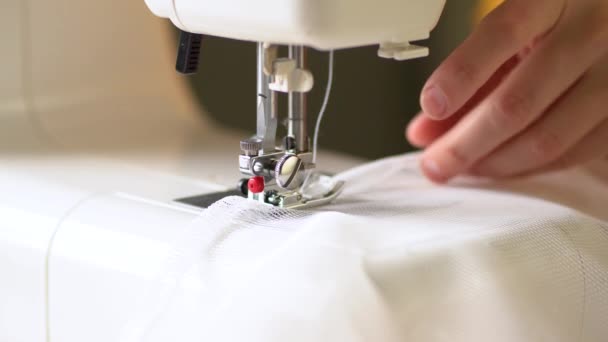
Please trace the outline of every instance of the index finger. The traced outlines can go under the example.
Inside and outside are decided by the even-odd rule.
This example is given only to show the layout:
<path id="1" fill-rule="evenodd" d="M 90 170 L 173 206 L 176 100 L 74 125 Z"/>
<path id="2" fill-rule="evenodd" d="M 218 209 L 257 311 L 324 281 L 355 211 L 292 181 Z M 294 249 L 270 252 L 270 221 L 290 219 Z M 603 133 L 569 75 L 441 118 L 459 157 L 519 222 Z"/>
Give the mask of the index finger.
<path id="1" fill-rule="evenodd" d="M 420 100 L 423 111 L 432 118 L 440 120 L 452 115 L 465 105 L 504 63 L 519 52 L 530 43 L 550 30 L 559 20 L 564 8 L 565 0 L 508 0 L 486 17 L 465 42 L 458 48 L 447 59 L 432 75 L 423 89 Z"/>

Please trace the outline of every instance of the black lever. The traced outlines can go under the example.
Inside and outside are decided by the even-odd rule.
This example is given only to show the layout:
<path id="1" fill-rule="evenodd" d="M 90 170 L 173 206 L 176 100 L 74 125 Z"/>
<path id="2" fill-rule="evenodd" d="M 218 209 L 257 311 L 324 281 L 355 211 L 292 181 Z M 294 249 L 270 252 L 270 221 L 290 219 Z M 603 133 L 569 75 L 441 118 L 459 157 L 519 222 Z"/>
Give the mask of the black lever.
<path id="1" fill-rule="evenodd" d="M 182 31 L 181 30 L 180 34 L 176 66 L 176 70 L 181 73 L 187 75 L 196 73 L 198 69 L 203 35 Z"/>

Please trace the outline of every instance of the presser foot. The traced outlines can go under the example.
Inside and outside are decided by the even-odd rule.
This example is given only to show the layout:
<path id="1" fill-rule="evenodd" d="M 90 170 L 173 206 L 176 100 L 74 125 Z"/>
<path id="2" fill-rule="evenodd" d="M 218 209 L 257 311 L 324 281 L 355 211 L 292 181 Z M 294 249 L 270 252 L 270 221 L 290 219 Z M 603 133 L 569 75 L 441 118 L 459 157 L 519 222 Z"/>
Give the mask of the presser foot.
<path id="1" fill-rule="evenodd" d="M 275 189 L 273 188 L 261 190 L 255 183 L 262 181 L 258 178 L 254 177 L 248 181 L 248 186 L 247 199 L 279 208 L 288 209 L 306 209 L 326 205 L 334 201 L 340 195 L 344 188 L 346 182 L 340 181 L 332 182 L 331 186 L 323 188 L 323 192 L 319 192 L 319 184 L 310 184 L 310 187 L 316 187 L 313 189 L 304 187 L 298 190 L 288 191 L 279 188 Z"/>

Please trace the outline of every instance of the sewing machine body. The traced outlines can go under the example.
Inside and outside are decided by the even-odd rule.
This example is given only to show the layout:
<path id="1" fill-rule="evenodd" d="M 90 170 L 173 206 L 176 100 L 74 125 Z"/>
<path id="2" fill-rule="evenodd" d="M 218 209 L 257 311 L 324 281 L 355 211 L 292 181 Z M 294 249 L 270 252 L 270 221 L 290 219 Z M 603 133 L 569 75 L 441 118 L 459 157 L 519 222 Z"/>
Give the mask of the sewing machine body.
<path id="1" fill-rule="evenodd" d="M 392 42 L 397 43 L 414 41 L 428 38 L 430 31 L 436 26 L 446 0 L 263 0 L 259 1 L 239 0 L 218 1 L 210 0 L 145 0 L 149 7 L 156 15 L 170 19 L 176 26 L 185 31 L 242 40 L 288 45 L 303 45 L 323 50 L 348 48 Z"/>
<path id="2" fill-rule="evenodd" d="M 135 315 L 141 290 L 153 286 L 170 265 L 166 264 L 171 243 L 180 233 L 196 224 L 200 209 L 180 203 L 176 199 L 232 188 L 240 174 L 235 162 L 242 133 L 218 127 L 205 117 L 192 99 L 184 79 L 177 76 L 172 68 L 174 45 L 169 27 L 148 13 L 143 2 L 115 1 L 30 0 L 9 2 L 0 12 L 0 39 L 2 46 L 0 93 L 0 252 L 0 341 L 116 341 L 124 331 L 124 322 Z M 291 32 L 298 42 L 326 48 L 372 43 L 372 35 L 352 34 L 353 39 L 331 38 L 325 41 L 323 31 L 303 34 L 317 19 L 302 7 L 304 2 L 274 1 L 291 16 L 273 23 L 275 31 L 297 16 L 311 20 L 298 23 Z M 357 159 L 327 154 L 320 157 L 325 170 L 336 172 L 357 165 Z M 196 12 L 213 9 L 210 15 L 220 19 L 225 2 L 178 2 L 178 7 L 201 3 Z M 217 30 L 220 26 L 231 27 L 251 8 L 245 0 L 236 17 L 225 18 L 227 26 L 217 21 L 209 21 Z M 257 23 L 262 10 L 251 13 L 248 23 Z M 315 1 L 312 8 L 327 10 L 323 1 Z M 412 39 L 425 37 L 429 30 L 420 30 Z M 267 27 L 261 26 L 255 32 L 268 32 Z M 331 2 L 335 6 L 345 6 L 347 2 Z M 410 3 L 419 7 L 425 0 Z"/>

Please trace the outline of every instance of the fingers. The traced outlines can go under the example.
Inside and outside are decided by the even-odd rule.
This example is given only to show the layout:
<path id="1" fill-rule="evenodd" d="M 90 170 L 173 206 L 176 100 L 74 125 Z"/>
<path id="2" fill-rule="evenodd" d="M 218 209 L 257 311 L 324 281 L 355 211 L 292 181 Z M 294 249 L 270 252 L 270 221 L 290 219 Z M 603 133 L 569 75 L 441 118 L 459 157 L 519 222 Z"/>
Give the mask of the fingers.
<path id="1" fill-rule="evenodd" d="M 419 148 L 423 148 L 429 145 L 446 131 L 447 131 L 435 124 L 440 122 L 430 120 L 423 113 L 419 113 L 414 118 L 407 126 L 405 135 L 407 140 L 414 146 Z"/>
<path id="2" fill-rule="evenodd" d="M 406 136 L 412 145 L 421 148 L 427 147 L 433 143 L 453 127 L 457 122 L 474 108 L 484 99 L 496 89 L 504 79 L 518 64 L 520 60 L 520 56 L 516 56 L 507 61 L 473 97 L 470 101 L 463 106 L 457 113 L 444 120 L 439 121 L 432 119 L 427 115 L 422 113 L 415 117 L 408 126 L 406 132 Z"/>
<path id="3" fill-rule="evenodd" d="M 499 148 L 475 166 L 473 173 L 488 177 L 506 177 L 524 174 L 556 162 L 561 159 L 560 164 L 565 161 L 578 161 L 580 157 L 570 156 L 566 157 L 565 154 L 592 132 L 599 125 L 608 118 L 608 113 L 605 109 L 608 105 L 607 93 L 608 87 L 604 82 L 608 77 L 608 70 L 599 70 L 595 68 L 572 89 L 551 109 L 537 122 L 524 132 Z M 604 151 L 608 156 L 608 145 L 598 145 L 589 147 L 599 152 Z M 580 156 L 585 157 L 587 150 Z"/>
<path id="4" fill-rule="evenodd" d="M 540 169 L 535 171 L 534 173 L 538 173 L 565 169 L 584 164 L 602 158 L 608 158 L 608 119 L 599 125 L 590 133 L 558 159 Z"/>
<path id="5" fill-rule="evenodd" d="M 462 115 L 455 115 L 446 120 L 440 121 L 432 120 L 426 114 L 421 113 L 416 116 L 407 127 L 406 136 L 409 142 L 414 146 L 420 148 L 424 148 L 430 145 L 448 131 L 461 119 Z"/>
<path id="6" fill-rule="evenodd" d="M 493 12 L 479 25 L 475 31 L 437 70 L 431 77 L 423 89 L 421 97 L 421 105 L 425 113 L 434 119 L 442 119 L 455 113 L 484 85 L 500 66 L 530 43 L 553 27 L 559 19 L 564 6 L 565 0 L 508 0 Z"/>
<path id="7" fill-rule="evenodd" d="M 568 89 L 578 80 L 601 55 L 598 46 L 592 46 L 580 40 L 591 29 L 588 24 L 575 21 L 557 28 L 521 63 L 497 89 L 449 132 L 428 149 L 423 160 L 423 169 L 433 181 L 444 182 L 468 169 L 508 140 L 521 132 L 535 121 Z"/>

